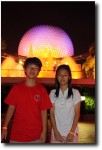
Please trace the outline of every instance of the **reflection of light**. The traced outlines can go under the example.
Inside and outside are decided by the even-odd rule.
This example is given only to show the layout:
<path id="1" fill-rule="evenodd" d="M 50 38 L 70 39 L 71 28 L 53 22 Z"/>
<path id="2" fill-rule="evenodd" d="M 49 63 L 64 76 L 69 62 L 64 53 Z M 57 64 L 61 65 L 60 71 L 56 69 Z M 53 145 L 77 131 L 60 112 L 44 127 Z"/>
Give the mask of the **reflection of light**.
<path id="1" fill-rule="evenodd" d="M 85 100 L 85 96 L 81 96 L 81 101 L 84 101 Z"/>
<path id="2" fill-rule="evenodd" d="M 55 57 L 56 58 L 64 57 L 68 55 L 71 56 L 74 54 L 74 50 L 72 42 L 70 38 L 67 34 L 66 32 L 65 32 L 61 29 L 57 27 L 49 26 L 45 25 L 41 25 L 32 28 L 25 33 L 21 40 L 19 44 L 18 50 L 18 54 L 24 56 L 32 57 L 35 56 L 41 58 Z"/>

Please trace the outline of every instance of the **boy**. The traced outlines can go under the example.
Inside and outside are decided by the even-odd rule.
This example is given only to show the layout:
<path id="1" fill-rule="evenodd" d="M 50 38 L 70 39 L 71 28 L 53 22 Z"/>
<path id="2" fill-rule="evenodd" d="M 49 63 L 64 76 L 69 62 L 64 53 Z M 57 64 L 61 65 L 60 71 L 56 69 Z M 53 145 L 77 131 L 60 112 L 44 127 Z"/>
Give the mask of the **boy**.
<path id="1" fill-rule="evenodd" d="M 31 58 L 27 58 L 24 64 L 24 69 L 26 76 L 26 77 L 25 81 L 19 83 L 13 86 L 13 87 L 8 95 L 5 100 L 5 103 L 9 104 L 5 120 L 2 128 L 2 132 L 1 139 L 6 139 L 7 135 L 7 127 L 13 114 L 14 114 L 14 119 L 11 132 L 10 139 L 10 143 L 45 143 L 46 139 L 47 121 L 47 109 L 51 108 L 52 106 L 51 101 L 50 103 L 49 97 L 45 88 L 39 83 L 37 83 L 36 79 L 41 69 L 42 65 L 41 61 L 38 58 L 35 57 Z"/>

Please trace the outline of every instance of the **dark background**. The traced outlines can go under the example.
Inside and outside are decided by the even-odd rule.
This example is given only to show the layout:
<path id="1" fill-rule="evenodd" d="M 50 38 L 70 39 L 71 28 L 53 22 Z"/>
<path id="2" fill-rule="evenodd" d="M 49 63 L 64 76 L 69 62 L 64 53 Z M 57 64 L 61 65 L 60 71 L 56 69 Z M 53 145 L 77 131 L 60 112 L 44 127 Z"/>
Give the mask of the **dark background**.
<path id="1" fill-rule="evenodd" d="M 77 55 L 82 54 L 88 52 L 89 47 L 95 40 L 95 8 L 96 10 L 95 2 L 89 1 L 90 2 L 84 1 L 75 2 L 65 1 L 56 1 L 58 2 L 52 1 L 54 2 L 43 1 L 19 2 L 15 1 L 11 2 L 7 1 L 2 1 L 1 4 L 1 36 L 5 41 L 6 39 L 7 47 L 6 52 L 9 53 L 13 54 L 17 54 L 18 48 L 19 43 L 22 37 L 25 33 L 26 31 L 35 26 L 40 25 L 51 25 L 59 27 L 65 31 L 70 37 L 73 43 L 74 47 L 74 55 Z"/>

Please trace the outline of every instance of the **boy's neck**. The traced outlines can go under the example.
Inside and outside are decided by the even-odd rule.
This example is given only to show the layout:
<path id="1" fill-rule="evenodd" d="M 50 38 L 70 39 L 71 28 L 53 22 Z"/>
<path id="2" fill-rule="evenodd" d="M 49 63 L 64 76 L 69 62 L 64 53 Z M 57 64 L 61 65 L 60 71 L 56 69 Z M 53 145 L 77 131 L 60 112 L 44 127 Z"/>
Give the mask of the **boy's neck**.
<path id="1" fill-rule="evenodd" d="M 25 84 L 30 87 L 31 87 L 35 86 L 36 82 L 36 77 L 35 79 L 27 78 L 26 77 Z"/>

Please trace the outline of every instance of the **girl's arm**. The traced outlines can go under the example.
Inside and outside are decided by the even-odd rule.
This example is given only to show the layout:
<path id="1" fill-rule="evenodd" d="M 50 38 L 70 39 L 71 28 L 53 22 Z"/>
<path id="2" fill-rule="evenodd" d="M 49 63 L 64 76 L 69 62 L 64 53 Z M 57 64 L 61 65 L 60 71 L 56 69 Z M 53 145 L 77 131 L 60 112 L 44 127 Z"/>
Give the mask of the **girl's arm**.
<path id="1" fill-rule="evenodd" d="M 71 129 L 68 135 L 67 134 L 66 142 L 72 142 L 74 137 L 74 133 L 79 120 L 80 114 L 80 102 L 78 102 L 75 106 L 75 115 Z"/>
<path id="2" fill-rule="evenodd" d="M 75 116 L 73 122 L 72 127 L 70 131 L 71 132 L 75 132 L 76 127 L 78 123 L 80 116 L 80 102 L 78 102 L 75 106 Z"/>
<path id="3" fill-rule="evenodd" d="M 50 118 L 53 129 L 56 140 L 62 142 L 63 141 L 62 137 L 57 129 L 55 117 L 54 112 L 54 108 L 55 110 L 54 104 L 53 107 L 50 108 Z"/>

